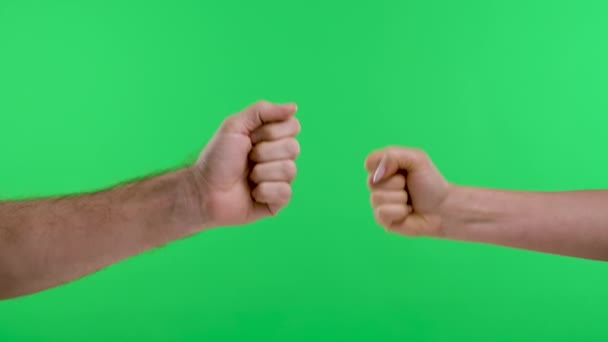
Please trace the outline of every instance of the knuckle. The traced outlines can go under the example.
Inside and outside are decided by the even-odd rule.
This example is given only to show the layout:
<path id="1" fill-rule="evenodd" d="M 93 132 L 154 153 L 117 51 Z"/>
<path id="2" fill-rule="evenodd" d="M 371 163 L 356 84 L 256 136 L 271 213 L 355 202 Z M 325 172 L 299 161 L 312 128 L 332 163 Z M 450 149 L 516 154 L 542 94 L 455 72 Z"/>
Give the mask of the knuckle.
<path id="1" fill-rule="evenodd" d="M 390 145 L 385 148 L 385 153 L 390 155 L 394 155 L 399 153 L 401 151 L 406 150 L 406 148 L 399 146 L 394 145 Z"/>
<path id="2" fill-rule="evenodd" d="M 284 176 L 290 180 L 296 177 L 297 169 L 294 161 L 289 160 L 284 162 L 282 167 Z"/>
<path id="3" fill-rule="evenodd" d="M 230 116 L 228 116 L 228 117 L 224 119 L 221 125 L 221 128 L 225 130 L 229 130 L 236 127 L 237 125 L 237 117 L 234 115 Z"/>
<path id="4" fill-rule="evenodd" d="M 279 194 L 279 200 L 282 202 L 286 202 L 290 200 L 292 194 L 292 190 L 290 186 L 288 184 L 284 184 L 280 187 Z"/>
<path id="5" fill-rule="evenodd" d="M 300 133 L 302 128 L 301 129 L 301 124 L 299 120 L 297 118 L 293 118 L 293 130 L 294 134 L 298 134 Z"/>
<path id="6" fill-rule="evenodd" d="M 287 144 L 286 147 L 288 153 L 290 157 L 294 158 L 298 156 L 300 153 L 300 146 L 299 142 L 295 139 L 290 139 Z"/>
<path id="7" fill-rule="evenodd" d="M 428 156 L 425 151 L 422 150 L 417 148 L 413 148 L 415 149 L 412 149 L 413 154 L 415 157 L 415 161 L 418 163 L 428 163 L 429 159 Z"/>
<path id="8" fill-rule="evenodd" d="M 381 206 L 376 209 L 377 217 L 378 221 L 382 223 L 382 224 L 386 224 L 386 212 Z"/>
<path id="9" fill-rule="evenodd" d="M 261 110 L 265 108 L 270 105 L 270 102 L 266 100 L 258 100 L 251 106 L 257 110 Z"/>
<path id="10" fill-rule="evenodd" d="M 250 110 L 254 113 L 259 116 L 260 114 L 261 113 L 267 111 L 270 105 L 271 105 L 270 102 L 269 102 L 265 100 L 259 100 L 257 101 L 251 105 L 251 109 Z"/>
<path id="11" fill-rule="evenodd" d="M 382 225 L 383 223 L 381 222 L 380 215 L 380 208 L 377 208 L 375 206 L 373 212 L 376 222 Z"/>
<path id="12" fill-rule="evenodd" d="M 370 195 L 370 200 L 371 204 L 373 207 L 378 206 L 381 202 L 382 198 L 382 194 L 379 192 L 372 192 Z"/>

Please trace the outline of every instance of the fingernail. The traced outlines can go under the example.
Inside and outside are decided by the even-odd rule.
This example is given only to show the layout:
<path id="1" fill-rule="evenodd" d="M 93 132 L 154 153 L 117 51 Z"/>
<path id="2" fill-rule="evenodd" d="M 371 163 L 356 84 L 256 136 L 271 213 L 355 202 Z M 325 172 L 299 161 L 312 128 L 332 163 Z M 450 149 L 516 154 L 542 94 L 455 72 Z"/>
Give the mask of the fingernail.
<path id="1" fill-rule="evenodd" d="M 373 183 L 377 183 L 380 179 L 381 180 L 384 175 L 384 174 L 386 171 L 386 154 L 381 160 L 377 168 L 374 173 L 372 180 Z"/>

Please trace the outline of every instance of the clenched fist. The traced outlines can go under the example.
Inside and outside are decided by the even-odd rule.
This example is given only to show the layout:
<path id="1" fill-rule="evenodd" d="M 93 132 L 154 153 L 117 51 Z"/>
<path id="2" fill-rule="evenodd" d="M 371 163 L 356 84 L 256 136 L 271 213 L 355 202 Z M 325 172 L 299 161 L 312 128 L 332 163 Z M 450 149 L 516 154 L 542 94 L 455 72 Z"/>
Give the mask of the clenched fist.
<path id="1" fill-rule="evenodd" d="M 267 216 L 275 215 L 288 203 L 292 195 L 291 184 L 296 174 L 295 158 L 300 154 L 300 146 L 295 138 L 300 130 L 299 121 L 293 116 L 297 109 L 296 104 L 277 104 L 261 101 L 226 119 L 210 142 L 203 151 L 193 169 L 202 204 L 203 216 L 211 226 L 221 226 L 245 224 Z"/>
<path id="2" fill-rule="evenodd" d="M 396 147 L 389 147 L 371 153 L 365 161 L 365 167 L 369 174 L 368 179 L 368 184 L 371 190 L 371 202 L 377 222 L 388 230 L 410 236 L 441 236 L 441 208 L 449 193 L 450 185 L 439 172 L 425 153 L 415 149 Z"/>

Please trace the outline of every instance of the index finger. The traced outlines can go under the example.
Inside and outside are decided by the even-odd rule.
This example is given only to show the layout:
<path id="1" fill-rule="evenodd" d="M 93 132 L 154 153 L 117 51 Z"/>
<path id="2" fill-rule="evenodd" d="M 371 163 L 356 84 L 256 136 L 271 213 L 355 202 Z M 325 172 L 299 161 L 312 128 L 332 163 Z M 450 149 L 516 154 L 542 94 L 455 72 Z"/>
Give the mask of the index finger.
<path id="1" fill-rule="evenodd" d="M 268 123 L 284 121 L 291 117 L 297 110 L 297 106 L 295 103 L 277 104 L 265 101 L 259 101 L 243 110 L 239 113 L 227 119 L 224 128 L 228 132 L 245 134 L 248 135 L 260 127 Z"/>
<path id="2" fill-rule="evenodd" d="M 381 150 L 377 150 L 368 155 L 368 156 L 365 161 L 364 166 L 367 171 L 371 173 L 375 171 L 386 152 L 386 148 Z"/>

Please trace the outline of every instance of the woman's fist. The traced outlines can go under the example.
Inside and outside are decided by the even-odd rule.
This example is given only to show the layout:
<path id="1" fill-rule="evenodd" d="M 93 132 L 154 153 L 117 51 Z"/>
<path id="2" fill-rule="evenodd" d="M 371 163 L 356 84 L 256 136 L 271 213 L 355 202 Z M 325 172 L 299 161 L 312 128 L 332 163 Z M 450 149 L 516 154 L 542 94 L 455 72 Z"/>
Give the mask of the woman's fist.
<path id="1" fill-rule="evenodd" d="M 371 190 L 371 202 L 377 222 L 388 230 L 410 236 L 441 236 L 441 205 L 448 196 L 450 185 L 439 172 L 425 153 L 416 149 L 397 147 L 389 147 L 371 153 L 365 161 L 365 167 L 368 172 L 368 184 Z"/>

